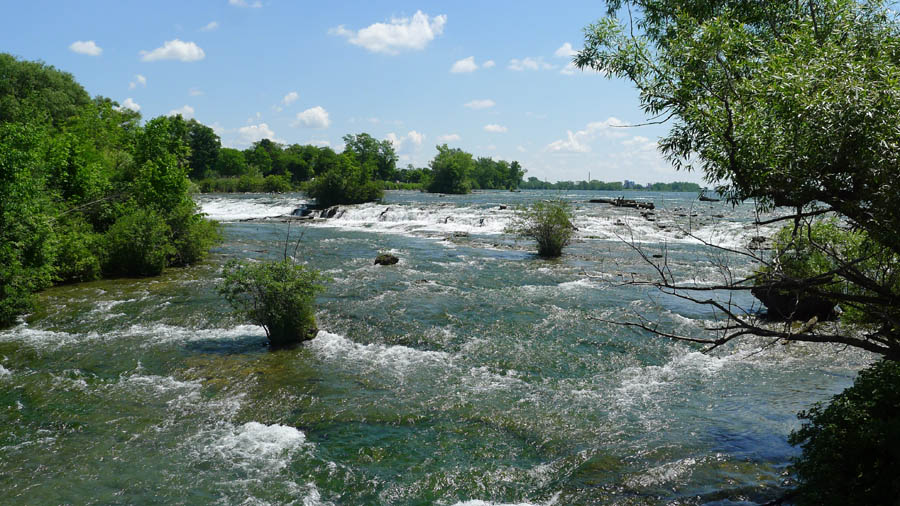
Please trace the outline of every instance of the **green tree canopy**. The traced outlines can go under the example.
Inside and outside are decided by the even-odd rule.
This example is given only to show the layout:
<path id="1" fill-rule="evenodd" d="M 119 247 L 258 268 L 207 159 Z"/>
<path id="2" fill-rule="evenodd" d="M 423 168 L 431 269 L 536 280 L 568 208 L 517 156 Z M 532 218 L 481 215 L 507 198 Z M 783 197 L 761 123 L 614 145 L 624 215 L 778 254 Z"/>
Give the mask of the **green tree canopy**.
<path id="1" fill-rule="evenodd" d="M 366 133 L 361 133 L 356 135 L 348 134 L 343 137 L 345 144 L 345 151 L 352 151 L 361 165 L 374 164 L 375 172 L 375 178 L 383 180 L 392 180 L 396 178 L 396 163 L 398 159 L 392 143 L 388 140 L 379 141 Z"/>
<path id="2" fill-rule="evenodd" d="M 209 127 L 200 123 L 194 119 L 190 119 L 187 124 L 187 142 L 191 152 L 189 160 L 191 177 L 203 177 L 210 172 L 215 170 L 221 143 L 219 136 Z"/>
<path id="3" fill-rule="evenodd" d="M 471 154 L 463 151 L 458 148 L 449 148 L 447 144 L 437 146 L 438 153 L 430 163 L 432 174 L 432 179 L 428 187 L 428 191 L 434 193 L 441 193 L 464 194 L 469 192 L 471 188 L 469 178 L 475 167 L 475 163 Z"/>

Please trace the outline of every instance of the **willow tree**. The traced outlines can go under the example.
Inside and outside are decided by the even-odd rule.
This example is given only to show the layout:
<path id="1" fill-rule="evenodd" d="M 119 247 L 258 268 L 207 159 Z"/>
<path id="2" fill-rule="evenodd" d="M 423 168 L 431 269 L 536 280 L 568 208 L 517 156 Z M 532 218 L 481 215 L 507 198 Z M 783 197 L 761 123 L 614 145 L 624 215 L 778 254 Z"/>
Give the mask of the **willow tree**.
<path id="1" fill-rule="evenodd" d="M 763 2 L 744 0 L 607 0 L 607 17 L 586 29 L 584 49 L 575 56 L 575 65 L 631 81 L 640 93 L 640 101 L 651 122 L 668 122 L 672 127 L 659 143 L 661 151 L 677 169 L 702 171 L 704 178 L 733 203 L 752 199 L 764 212 L 782 205 L 791 212 L 773 220 L 787 220 L 789 239 L 771 255 L 741 251 L 763 264 L 756 275 L 710 287 L 679 285 L 664 267 L 652 283 L 670 293 L 713 306 L 729 318 L 715 337 L 695 339 L 715 347 L 748 333 L 792 341 L 837 342 L 863 348 L 893 360 L 900 360 L 900 204 L 895 183 L 900 175 L 900 27 L 883 0 L 772 0 Z M 759 324 L 751 311 L 700 293 L 722 289 L 768 291 L 791 295 L 796 302 L 806 297 L 820 297 L 864 317 L 856 322 L 866 325 L 863 334 L 835 331 L 811 321 L 800 329 Z M 853 248 L 842 247 L 842 234 L 828 235 L 831 240 L 815 240 L 816 221 L 830 215 L 856 242 Z M 801 247 L 829 258 L 815 269 L 786 269 L 783 256 L 797 253 Z M 636 325 L 657 329 L 643 320 Z"/>

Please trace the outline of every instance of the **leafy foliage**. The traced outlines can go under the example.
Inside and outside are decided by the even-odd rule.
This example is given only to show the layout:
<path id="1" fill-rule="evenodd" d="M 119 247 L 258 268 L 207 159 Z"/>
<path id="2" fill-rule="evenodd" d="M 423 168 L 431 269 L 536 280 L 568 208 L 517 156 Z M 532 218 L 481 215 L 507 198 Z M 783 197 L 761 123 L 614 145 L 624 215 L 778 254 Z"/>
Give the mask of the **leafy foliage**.
<path id="1" fill-rule="evenodd" d="M 250 321 L 263 327 L 272 346 L 285 346 L 313 339 L 317 332 L 314 303 L 316 294 L 324 290 L 322 276 L 315 270 L 286 259 L 281 261 L 252 263 L 234 260 L 228 262 L 224 269 L 224 278 L 219 287 L 219 291 L 238 313 Z"/>
<path id="2" fill-rule="evenodd" d="M 218 143 L 217 137 L 195 142 L 198 152 L 192 153 L 190 141 L 193 130 L 209 133 L 193 122 L 185 122 L 180 116 L 154 118 L 141 128 L 139 115 L 99 96 L 92 100 L 70 75 L 40 63 L 20 61 L 10 55 L 0 54 L 0 327 L 14 323 L 17 316 L 33 309 L 33 293 L 49 286 L 53 282 L 74 282 L 94 279 L 101 275 L 155 275 L 168 265 L 184 265 L 200 260 L 216 238 L 215 226 L 200 216 L 189 194 L 187 174 L 194 153 L 196 160 L 209 159 Z"/>
<path id="3" fill-rule="evenodd" d="M 559 257 L 562 253 L 563 248 L 569 243 L 574 233 L 573 216 L 571 206 L 568 202 L 561 200 L 539 201 L 526 208 L 519 208 L 512 222 L 507 231 L 522 237 L 533 239 L 537 242 L 539 256 L 547 258 Z"/>
<path id="4" fill-rule="evenodd" d="M 833 398 L 828 406 L 818 404 L 799 416 L 806 421 L 801 428 L 791 434 L 789 441 L 803 448 L 803 456 L 793 465 L 799 480 L 797 503 L 804 505 L 854 505 L 895 504 L 900 495 L 900 434 L 900 363 L 893 361 L 882 361 L 861 372 L 853 386 Z"/>
<path id="5" fill-rule="evenodd" d="M 169 258 L 178 253 L 169 240 L 171 230 L 161 215 L 152 209 L 138 207 L 119 217 L 106 233 L 104 242 L 105 250 L 103 265 L 104 274 L 118 276 L 152 276 L 159 275 L 165 267 Z"/>
<path id="6" fill-rule="evenodd" d="M 346 152 L 338 157 L 337 163 L 310 183 L 307 190 L 309 196 L 316 199 L 317 203 L 323 206 L 330 206 L 340 204 L 354 204 L 378 200 L 383 197 L 383 190 L 380 182 L 373 180 L 371 171 L 359 164 L 352 152 Z"/>
<path id="7" fill-rule="evenodd" d="M 51 285 L 53 252 L 51 244 L 52 230 L 48 212 L 51 205 L 42 192 L 42 179 L 40 175 L 40 152 L 46 137 L 43 129 L 0 122 L 0 327 L 13 323 L 18 315 L 30 311 L 33 305 L 32 293 Z"/>

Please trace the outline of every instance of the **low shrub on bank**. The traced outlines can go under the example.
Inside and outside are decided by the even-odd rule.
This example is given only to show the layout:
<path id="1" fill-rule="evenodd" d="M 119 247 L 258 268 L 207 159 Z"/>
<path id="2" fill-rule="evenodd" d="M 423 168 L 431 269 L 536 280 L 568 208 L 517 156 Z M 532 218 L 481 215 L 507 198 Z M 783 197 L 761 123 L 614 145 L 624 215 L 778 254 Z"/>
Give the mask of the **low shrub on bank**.
<path id="1" fill-rule="evenodd" d="M 801 505 L 852 505 L 896 504 L 900 494 L 900 397 L 900 362 L 884 360 L 860 372 L 853 386 L 834 397 L 829 405 L 818 404 L 808 411 L 800 413 L 800 418 L 806 420 L 801 428 L 790 435 L 789 443 L 802 446 L 803 453 L 793 466 L 799 481 L 796 500 Z"/>

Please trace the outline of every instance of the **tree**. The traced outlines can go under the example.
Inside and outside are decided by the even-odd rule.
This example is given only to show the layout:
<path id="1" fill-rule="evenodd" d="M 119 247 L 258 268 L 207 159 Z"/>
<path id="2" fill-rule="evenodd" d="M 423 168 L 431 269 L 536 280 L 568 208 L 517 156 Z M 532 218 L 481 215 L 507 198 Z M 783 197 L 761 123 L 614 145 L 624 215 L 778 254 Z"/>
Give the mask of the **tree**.
<path id="1" fill-rule="evenodd" d="M 223 147 L 219 150 L 215 166 L 218 173 L 223 176 L 240 176 L 248 173 L 249 168 L 242 151 L 236 149 Z"/>
<path id="2" fill-rule="evenodd" d="M 797 330 L 762 328 L 748 309 L 690 294 L 710 288 L 677 284 L 666 269 L 660 269 L 656 285 L 717 308 L 731 320 L 716 337 L 704 341 L 714 347 L 751 333 L 789 341 L 838 342 L 867 349 L 893 360 L 900 360 L 900 320 L 897 311 L 900 289 L 894 275 L 882 276 L 856 268 L 870 256 L 891 259 L 885 266 L 889 273 L 897 272 L 900 252 L 900 212 L 893 183 L 900 174 L 900 33 L 897 22 L 882 0 L 830 0 L 751 2 L 732 0 L 697 2 L 669 0 L 609 0 L 608 17 L 586 29 L 585 48 L 575 56 L 576 65 L 630 80 L 639 90 L 642 107 L 658 121 L 673 121 L 670 133 L 659 142 L 662 151 L 678 169 L 702 169 L 705 179 L 732 202 L 754 199 L 763 211 L 787 205 L 794 213 L 778 219 L 793 220 L 793 235 L 810 226 L 815 217 L 833 215 L 865 234 L 865 246 L 851 251 L 815 241 L 810 246 L 832 257 L 836 277 L 860 289 L 837 292 L 823 289 L 823 280 L 815 276 L 796 279 L 776 274 L 765 281 L 771 289 L 790 288 L 811 296 L 826 296 L 836 303 L 887 309 L 870 311 L 864 334 L 834 336 L 813 325 Z M 715 287 L 728 290 L 749 290 L 760 287 L 754 276 Z M 762 254 L 743 252 L 765 266 L 779 261 Z M 614 18 L 620 8 L 631 13 L 630 27 Z"/>
<path id="3" fill-rule="evenodd" d="M 190 171 L 189 175 L 194 178 L 202 178 L 215 169 L 221 144 L 219 136 L 209 127 L 198 122 L 194 119 L 187 121 L 187 142 L 190 149 Z"/>
<path id="4" fill-rule="evenodd" d="M 397 174 L 396 165 L 398 157 L 390 140 L 379 141 L 366 133 L 362 133 L 355 135 L 348 134 L 343 137 L 345 144 L 345 151 L 352 151 L 361 165 L 374 164 L 376 178 L 382 180 L 387 181 L 396 179 Z"/>
<path id="5" fill-rule="evenodd" d="M 475 166 L 472 155 L 457 148 L 449 148 L 447 144 L 436 146 L 438 153 L 429 164 L 432 171 L 432 179 L 427 189 L 430 193 L 441 193 L 464 194 L 469 193 L 471 186 L 469 178 Z"/>
<path id="6" fill-rule="evenodd" d="M 90 102 L 90 97 L 81 85 L 77 83 L 71 74 L 60 71 L 43 63 L 22 61 L 9 54 L 0 53 L 0 123 L 12 122 L 21 123 L 48 123 L 56 127 L 62 127 L 67 120 L 78 113 L 79 109 Z"/>
<path id="7" fill-rule="evenodd" d="M 552 201 L 539 201 L 526 208 L 518 209 L 507 231 L 518 236 L 532 239 L 537 242 L 539 257 L 552 258 L 561 256 L 563 248 L 569 243 L 575 230 L 571 206 L 568 202 L 560 200 Z"/>

